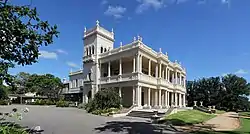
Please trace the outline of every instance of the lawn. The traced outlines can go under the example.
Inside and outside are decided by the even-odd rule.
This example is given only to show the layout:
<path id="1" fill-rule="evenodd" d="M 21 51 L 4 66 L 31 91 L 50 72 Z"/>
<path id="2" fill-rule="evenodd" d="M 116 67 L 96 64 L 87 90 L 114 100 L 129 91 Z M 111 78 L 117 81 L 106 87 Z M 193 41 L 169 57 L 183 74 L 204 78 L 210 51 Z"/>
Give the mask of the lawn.
<path id="1" fill-rule="evenodd" d="M 186 111 L 181 111 L 177 113 L 167 116 L 166 117 L 166 121 L 169 121 L 171 124 L 176 125 L 190 125 L 200 123 L 208 120 L 216 116 L 211 114 L 206 113 L 196 110 L 188 110 Z"/>
<path id="2" fill-rule="evenodd" d="M 239 115 L 242 116 L 249 116 L 250 118 L 250 112 L 240 112 Z"/>
<path id="3" fill-rule="evenodd" d="M 216 114 L 222 114 L 226 112 L 227 111 L 220 110 L 216 110 Z"/>

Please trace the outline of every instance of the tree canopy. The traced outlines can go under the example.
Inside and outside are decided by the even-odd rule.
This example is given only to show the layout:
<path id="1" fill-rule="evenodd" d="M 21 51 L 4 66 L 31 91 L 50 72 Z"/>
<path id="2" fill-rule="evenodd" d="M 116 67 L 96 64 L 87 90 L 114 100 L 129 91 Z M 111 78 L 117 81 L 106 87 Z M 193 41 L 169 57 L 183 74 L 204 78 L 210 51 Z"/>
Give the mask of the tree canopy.
<path id="1" fill-rule="evenodd" d="M 31 5 L 14 5 L 7 1 L 9 0 L 0 0 L 0 79 L 5 81 L 9 85 L 12 80 L 12 76 L 8 73 L 8 69 L 13 67 L 16 65 L 30 65 L 33 63 L 37 62 L 39 54 L 39 47 L 48 45 L 53 43 L 53 38 L 58 36 L 59 32 L 57 30 L 57 25 L 51 26 L 48 21 L 44 21 L 40 19 L 36 8 L 32 8 Z"/>
<path id="2" fill-rule="evenodd" d="M 211 106 L 214 105 L 218 108 L 228 110 L 237 110 L 242 109 L 240 110 L 248 109 L 250 108 L 247 96 L 249 95 L 250 91 L 250 85 L 244 78 L 236 76 L 236 75 L 229 74 L 221 78 L 219 77 L 215 77 L 205 78 L 195 81 L 188 81 L 187 84 L 187 96 L 188 104 L 189 106 L 193 106 L 193 102 L 196 101 L 203 101 L 203 105 L 207 106 Z"/>
<path id="3" fill-rule="evenodd" d="M 29 92 L 35 92 L 40 95 L 47 96 L 50 98 L 58 98 L 58 94 L 60 90 L 61 88 L 62 90 L 63 85 L 60 79 L 60 78 L 53 76 L 55 75 L 47 74 L 41 75 L 35 74 L 31 74 L 23 72 L 19 72 L 14 78 L 14 81 L 16 85 L 15 87 L 18 87 L 12 90 L 13 93 L 22 94 Z"/>

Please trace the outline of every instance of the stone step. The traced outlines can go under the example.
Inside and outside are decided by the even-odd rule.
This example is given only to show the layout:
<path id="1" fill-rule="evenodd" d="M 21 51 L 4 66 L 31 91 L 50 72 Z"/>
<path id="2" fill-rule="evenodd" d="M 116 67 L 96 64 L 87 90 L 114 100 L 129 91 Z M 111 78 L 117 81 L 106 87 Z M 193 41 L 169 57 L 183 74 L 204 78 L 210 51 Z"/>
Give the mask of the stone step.
<path id="1" fill-rule="evenodd" d="M 147 118 L 151 118 L 154 114 L 155 116 L 155 113 L 150 111 L 134 111 L 130 112 L 127 116 L 136 117 Z M 164 113 L 158 113 L 158 116 L 163 116 L 166 114 Z"/>

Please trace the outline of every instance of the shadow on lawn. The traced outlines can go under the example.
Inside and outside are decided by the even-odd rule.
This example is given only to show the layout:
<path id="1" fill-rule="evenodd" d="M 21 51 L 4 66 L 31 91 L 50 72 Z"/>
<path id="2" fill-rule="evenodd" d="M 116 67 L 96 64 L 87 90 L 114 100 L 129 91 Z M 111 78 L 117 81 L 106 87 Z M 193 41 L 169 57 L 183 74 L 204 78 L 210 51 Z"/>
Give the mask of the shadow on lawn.
<path id="1" fill-rule="evenodd" d="M 113 122 L 108 122 L 102 127 L 95 128 L 95 130 L 99 131 L 100 132 L 111 132 L 124 132 L 130 134 L 146 134 L 144 133 L 153 134 L 158 134 L 174 132 L 177 133 L 182 133 L 184 132 L 180 132 L 170 126 L 163 124 L 153 124 L 149 122 L 135 122 L 117 121 L 111 121 Z"/>

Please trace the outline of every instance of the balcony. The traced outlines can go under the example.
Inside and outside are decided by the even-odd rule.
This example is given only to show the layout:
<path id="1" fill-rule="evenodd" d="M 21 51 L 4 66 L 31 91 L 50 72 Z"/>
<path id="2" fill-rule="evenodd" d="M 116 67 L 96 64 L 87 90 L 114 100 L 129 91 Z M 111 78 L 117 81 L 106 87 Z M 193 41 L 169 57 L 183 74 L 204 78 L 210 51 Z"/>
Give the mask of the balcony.
<path id="1" fill-rule="evenodd" d="M 150 83 L 155 85 L 159 84 L 157 82 L 157 78 L 156 78 L 152 76 L 147 75 L 142 73 L 140 73 L 139 76 L 139 80 L 145 82 Z"/>
<path id="2" fill-rule="evenodd" d="M 84 56 L 83 59 L 84 64 L 85 63 L 94 61 L 94 55 L 87 55 L 89 56 Z"/>
<path id="3" fill-rule="evenodd" d="M 82 93 L 83 91 L 83 87 L 82 86 L 80 87 L 72 88 L 66 89 L 68 88 L 64 88 L 62 91 L 62 94 L 69 94 L 78 93 Z"/>
<path id="4" fill-rule="evenodd" d="M 105 77 L 101 77 L 100 80 L 101 84 L 106 84 L 110 83 L 123 82 L 135 80 L 137 80 L 137 73 L 127 73 L 129 74 L 115 75 L 117 76 Z"/>

